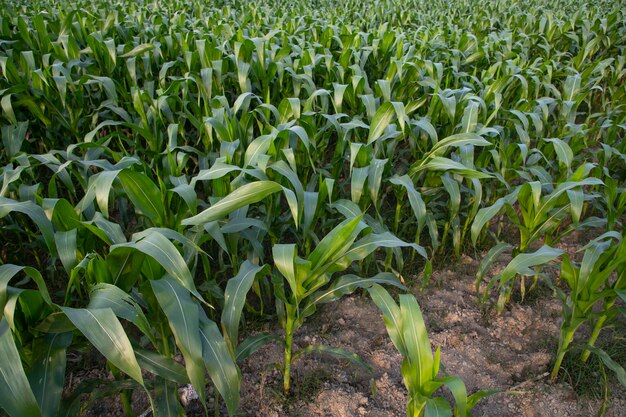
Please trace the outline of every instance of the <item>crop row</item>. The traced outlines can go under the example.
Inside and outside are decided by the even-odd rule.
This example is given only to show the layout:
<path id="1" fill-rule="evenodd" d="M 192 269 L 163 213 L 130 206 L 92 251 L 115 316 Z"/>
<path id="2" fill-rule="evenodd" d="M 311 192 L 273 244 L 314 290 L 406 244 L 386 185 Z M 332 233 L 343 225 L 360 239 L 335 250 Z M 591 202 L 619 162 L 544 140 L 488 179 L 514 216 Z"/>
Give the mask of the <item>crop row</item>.
<path id="1" fill-rule="evenodd" d="M 503 311 L 517 287 L 524 295 L 540 278 L 551 286 L 563 306 L 561 334 L 552 375 L 554 380 L 581 324 L 592 328 L 581 360 L 594 353 L 626 383 L 625 371 L 594 344 L 604 328 L 621 319 L 626 291 L 626 242 L 622 237 L 626 208 L 626 77 L 626 23 L 624 10 L 609 2 L 558 1 L 548 8 L 533 0 L 512 6 L 505 1 L 313 2 L 236 2 L 210 5 L 203 2 L 53 2 L 0 1 L 0 121 L 3 146 L 0 150 L 0 307 L 0 405 L 10 416 L 48 416 L 81 414 L 84 396 L 119 395 L 128 415 L 133 415 L 130 393 L 145 389 L 156 415 L 180 415 L 177 386 L 192 383 L 205 407 L 207 374 L 232 416 L 237 410 L 241 377 L 238 365 L 268 342 L 284 345 L 283 377 L 285 394 L 290 391 L 292 362 L 304 354 L 320 351 L 370 369 L 358 356 L 334 347 L 315 345 L 293 352 L 292 337 L 319 306 L 363 288 L 381 309 L 391 339 L 404 358 L 402 372 L 408 392 L 408 416 L 445 412 L 465 417 L 487 390 L 469 396 L 460 378 L 439 375 L 439 351 L 432 352 L 419 307 L 412 295 L 401 295 L 398 305 L 383 286 L 409 291 L 406 280 L 419 272 L 424 286 L 442 254 L 487 250 L 476 277 L 477 297 L 485 304 L 497 292 L 496 310 Z M 69 396 L 62 397 L 68 352 L 87 347 L 99 350 L 115 383 L 87 380 Z M 239 335 L 243 316 L 273 317 L 283 331 L 277 334 Z M 563 238 L 582 229 L 599 236 L 572 257 L 556 247 Z M 513 259 L 497 275 L 489 275 L 492 264 L 509 252 Z M 453 392 L 454 404 L 432 394 L 444 384 Z M 558 280 L 545 273 L 555 261 L 561 262 Z"/>

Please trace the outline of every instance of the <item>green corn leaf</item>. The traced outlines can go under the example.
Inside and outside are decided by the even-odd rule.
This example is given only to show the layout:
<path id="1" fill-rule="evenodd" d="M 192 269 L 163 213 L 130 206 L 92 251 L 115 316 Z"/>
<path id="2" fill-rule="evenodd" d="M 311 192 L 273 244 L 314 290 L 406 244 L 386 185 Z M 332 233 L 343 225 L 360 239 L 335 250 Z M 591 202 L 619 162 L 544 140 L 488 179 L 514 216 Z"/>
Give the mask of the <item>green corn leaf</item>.
<path id="1" fill-rule="evenodd" d="M 12 94 L 5 94 L 7 95 L 3 95 L 2 99 L 0 101 L 0 105 L 6 118 L 10 121 L 12 125 L 17 125 L 18 123 L 12 106 L 11 101 Z"/>
<path id="2" fill-rule="evenodd" d="M 501 393 L 504 392 L 500 390 L 486 389 L 484 390 L 480 390 L 474 393 L 467 398 L 467 409 L 470 410 L 482 399 L 495 394 Z"/>
<path id="3" fill-rule="evenodd" d="M 304 190 L 302 184 L 295 171 L 290 168 L 288 164 L 283 161 L 278 161 L 268 167 L 277 172 L 288 180 L 292 185 L 296 196 L 301 205 L 303 201 L 304 197 Z"/>
<path id="4" fill-rule="evenodd" d="M 268 135 L 264 135 L 259 137 L 252 141 L 246 150 L 244 160 L 244 166 L 256 166 L 259 155 L 266 154 L 272 142 L 272 136 Z"/>
<path id="5" fill-rule="evenodd" d="M 587 345 L 586 349 L 597 355 L 601 359 L 605 366 L 612 370 L 620 383 L 626 388 L 626 372 L 623 367 L 614 360 L 603 350 L 593 346 Z"/>
<path id="6" fill-rule="evenodd" d="M 135 249 L 149 256 L 159 263 L 164 268 L 166 272 L 177 280 L 185 288 L 200 300 L 204 300 L 195 287 L 191 273 L 184 260 L 174 245 L 165 236 L 155 231 L 138 241 L 115 245 L 111 246 L 110 251 L 113 252 L 117 249 L 122 248 L 130 248 Z"/>
<path id="7" fill-rule="evenodd" d="M 541 220 L 546 218 L 549 212 L 555 205 L 562 194 L 574 188 L 579 187 L 598 185 L 603 185 L 603 182 L 597 178 L 586 178 L 582 180 L 571 182 L 566 182 L 559 184 L 555 190 L 544 199 L 542 199 L 536 214 L 535 218 Z"/>
<path id="8" fill-rule="evenodd" d="M 238 330 L 242 313 L 246 300 L 246 296 L 252 285 L 256 276 L 262 272 L 266 273 L 269 268 L 256 265 L 247 260 L 241 266 L 237 275 L 229 280 L 226 287 L 224 298 L 224 305 L 221 318 L 221 324 L 225 339 L 233 355 L 238 343 Z"/>
<path id="9" fill-rule="evenodd" d="M 471 169 L 460 163 L 444 157 L 435 156 L 431 158 L 428 163 L 412 168 L 409 175 L 414 175 L 419 172 L 424 171 L 450 171 L 468 178 L 486 179 L 492 177 L 491 175 L 472 169 Z"/>
<path id="10" fill-rule="evenodd" d="M 314 311 L 316 305 L 332 302 L 337 300 L 345 295 L 353 293 L 358 288 L 369 288 L 374 284 L 391 285 L 406 291 L 406 288 L 394 274 L 387 272 L 381 272 L 370 278 L 364 278 L 351 274 L 342 275 L 339 279 L 333 281 L 331 285 L 326 289 L 314 293 L 307 299 L 305 307 L 302 312 L 302 316 L 307 316 Z"/>
<path id="11" fill-rule="evenodd" d="M 380 160 L 382 159 L 373 159 L 368 169 L 368 188 L 372 201 L 378 210 L 380 202 L 379 195 L 384 170 L 387 163 L 388 159 Z"/>
<path id="12" fill-rule="evenodd" d="M 362 215 L 362 212 L 358 206 L 353 202 L 349 200 L 341 199 L 333 203 L 332 203 L 331 207 L 337 210 L 347 219 L 350 219 Z"/>
<path id="13" fill-rule="evenodd" d="M 455 400 L 455 410 L 457 410 L 459 415 L 464 416 L 468 415 L 467 398 L 467 392 L 466 387 L 464 383 L 461 378 L 454 376 L 447 376 L 439 379 L 438 378 L 438 382 L 442 383 L 450 389 Z"/>
<path id="14" fill-rule="evenodd" d="M 396 110 L 391 102 L 384 102 L 378 109 L 372 119 L 369 132 L 367 144 L 371 143 L 381 137 L 384 131 L 387 127 L 391 121 L 396 112 Z"/>
<path id="15" fill-rule="evenodd" d="M 211 379 L 227 405 L 228 411 L 230 416 L 234 415 L 238 407 L 240 396 L 240 378 L 238 368 L 234 362 L 227 345 L 222 337 L 216 324 L 205 317 L 201 317 L 200 326 L 200 334 L 202 342 L 202 349 L 204 362 Z"/>
<path id="16" fill-rule="evenodd" d="M 295 193 L 291 190 L 285 187 L 281 187 L 285 195 L 285 199 L 286 199 L 293 219 L 295 227 L 298 228 L 300 220 L 300 208 L 302 205 L 298 203 L 298 200 Z"/>
<path id="17" fill-rule="evenodd" d="M 172 188 L 168 191 L 175 193 L 183 199 L 191 213 L 195 215 L 197 211 L 197 195 L 192 186 L 185 183 L 181 183 Z"/>
<path id="18" fill-rule="evenodd" d="M 479 146 L 490 146 L 491 142 L 488 141 L 481 136 L 477 134 L 473 133 L 460 133 L 445 138 L 437 142 L 433 147 L 429 153 L 429 155 L 442 155 L 444 150 L 449 147 L 458 147 L 470 145 Z"/>
<path id="19" fill-rule="evenodd" d="M 2 358 L 0 361 L 0 379 L 3 388 L 0 391 L 0 407 L 6 411 L 11 417 L 20 417 L 27 416 L 40 417 L 42 414 L 24 371 L 20 356 L 6 318 L 0 319 L 0 354 Z"/>
<path id="20" fill-rule="evenodd" d="M 332 259 L 336 259 L 343 255 L 353 242 L 361 229 L 358 227 L 362 217 L 361 215 L 352 219 L 346 219 L 325 236 L 311 253 L 308 258 L 311 263 L 311 269 L 316 270 Z"/>
<path id="21" fill-rule="evenodd" d="M 457 215 L 460 207 L 461 197 L 461 193 L 458 181 L 455 181 L 447 172 L 440 176 L 444 188 L 450 197 L 448 201 L 449 213 L 450 219 L 454 219 Z"/>
<path id="22" fill-rule="evenodd" d="M 28 120 L 23 122 L 19 122 L 16 126 L 8 125 L 2 126 L 1 130 L 2 142 L 6 151 L 8 157 L 12 157 L 19 153 L 22 147 L 22 145 L 26 137 L 27 130 L 29 125 Z"/>
<path id="23" fill-rule="evenodd" d="M 439 397 L 431 398 L 426 400 L 426 404 L 424 412 L 424 417 L 452 417 L 452 410 L 447 400 L 443 398 Z M 459 414 L 463 416 L 465 414 Z"/>
<path id="24" fill-rule="evenodd" d="M 145 43 L 135 47 L 130 51 L 121 55 L 118 56 L 121 58 L 130 58 L 135 57 L 151 50 L 155 48 L 155 45 L 147 43 Z"/>
<path id="25" fill-rule="evenodd" d="M 142 369 L 144 369 L 164 379 L 182 385 L 190 382 L 184 367 L 172 359 L 158 353 L 139 348 L 135 348 L 135 355 Z"/>
<path id="26" fill-rule="evenodd" d="M 271 181 L 258 181 L 252 183 L 246 184 L 232 192 L 214 205 L 195 216 L 183 220 L 180 224 L 187 225 L 195 225 L 204 224 L 216 220 L 220 220 L 233 211 L 237 209 L 260 201 L 269 195 L 282 190 L 280 185 Z"/>
<path id="27" fill-rule="evenodd" d="M 310 230 L 312 225 L 313 225 L 318 205 L 319 193 L 306 191 L 304 194 L 304 206 L 303 227 L 306 234 L 306 231 Z"/>
<path id="28" fill-rule="evenodd" d="M 578 224 L 580 220 L 582 213 L 584 202 L 584 193 L 582 189 L 571 189 L 566 191 L 570 202 L 570 211 L 574 224 Z"/>
<path id="29" fill-rule="evenodd" d="M 405 188 L 407 193 L 408 199 L 414 215 L 418 223 L 418 229 L 420 232 L 425 223 L 427 215 L 427 209 L 420 193 L 416 190 L 412 180 L 407 174 L 400 177 L 394 176 L 389 180 L 392 184 L 399 185 Z"/>
<path id="30" fill-rule="evenodd" d="M 292 359 L 295 360 L 306 354 L 317 353 L 326 354 L 341 360 L 346 360 L 365 369 L 371 375 L 373 375 L 373 371 L 370 365 L 366 363 L 356 354 L 348 351 L 344 349 L 322 345 L 310 345 L 293 353 Z"/>
<path id="31" fill-rule="evenodd" d="M 64 268 L 68 272 L 76 265 L 77 261 L 76 257 L 77 255 L 77 244 L 76 240 L 77 236 L 77 229 L 73 229 L 65 232 L 59 231 L 54 234 L 55 241 L 60 258 Z"/>
<path id="32" fill-rule="evenodd" d="M 21 213 L 26 215 L 37 225 L 52 256 L 56 256 L 57 252 L 54 237 L 54 230 L 52 224 L 41 207 L 30 201 L 18 202 L 14 200 L 2 197 L 0 197 L 0 219 L 13 212 Z"/>
<path id="33" fill-rule="evenodd" d="M 269 333 L 261 333 L 254 336 L 250 336 L 246 338 L 237 346 L 236 353 L 236 362 L 239 363 L 246 359 L 263 346 L 268 343 L 279 340 L 277 336 Z"/>
<path id="34" fill-rule="evenodd" d="M 379 247 L 389 248 L 411 247 L 424 258 L 428 258 L 426 251 L 423 247 L 414 243 L 407 243 L 398 238 L 390 232 L 379 233 L 372 233 L 354 243 L 346 253 L 345 258 L 350 261 L 358 261 L 363 259 Z"/>
<path id="35" fill-rule="evenodd" d="M 95 403 L 109 397 L 117 396 L 121 392 L 125 390 L 136 390 L 141 387 L 135 381 L 127 379 L 120 380 L 92 379 L 88 379 L 79 383 L 69 398 L 65 399 L 62 404 L 61 415 L 75 417 L 80 416 L 81 409 L 92 409 Z"/>
<path id="36" fill-rule="evenodd" d="M 66 307 L 61 307 L 61 310 L 78 329 L 104 357 L 117 367 L 143 386 L 143 379 L 141 374 L 141 370 L 135 356 L 134 351 L 128 338 L 122 326 L 112 310 L 110 308 L 100 309 L 78 309 Z"/>
<path id="37" fill-rule="evenodd" d="M 350 144 L 350 174 L 352 175 L 355 162 L 359 159 L 363 158 L 367 158 L 367 150 L 370 147 L 367 147 L 363 144 L 359 142 L 356 143 L 352 142 Z M 359 157 L 361 150 L 363 150 L 363 156 Z"/>
<path id="38" fill-rule="evenodd" d="M 136 325 L 138 329 L 142 331 L 146 336 L 151 337 L 151 327 L 146 317 L 141 308 L 132 297 L 117 286 L 105 283 L 101 283 L 92 288 L 90 295 L 90 301 L 87 308 L 92 309 L 98 309 L 109 308 L 114 312 L 116 316 L 124 319 Z"/>
<path id="39" fill-rule="evenodd" d="M 365 187 L 365 183 L 368 177 L 369 169 L 368 167 L 363 167 L 361 168 L 353 168 L 351 178 L 351 198 L 354 203 L 358 204 L 363 194 L 363 191 Z"/>
<path id="40" fill-rule="evenodd" d="M 383 317 L 389 336 L 397 350 L 405 357 L 407 353 L 407 350 L 404 338 L 403 327 L 403 317 L 399 308 L 393 299 L 383 287 L 377 284 L 375 284 L 367 289 L 373 301 L 383 313 Z"/>
<path id="41" fill-rule="evenodd" d="M 88 77 L 98 82 L 102 86 L 106 93 L 108 98 L 114 103 L 117 103 L 118 98 L 116 90 L 115 85 L 112 79 L 108 77 L 103 77 L 92 75 Z M 62 82 L 67 82 L 66 78 L 64 77 L 60 79 L 64 81 Z"/>
<path id="42" fill-rule="evenodd" d="M 272 253 L 275 266 L 286 279 L 295 298 L 298 299 L 303 292 L 301 285 L 297 280 L 296 276 L 295 261 L 297 254 L 295 244 L 275 244 L 272 248 Z"/>
<path id="43" fill-rule="evenodd" d="M 57 199 L 59 200 L 48 199 L 47 201 L 51 204 L 52 215 L 51 219 L 53 224 L 57 230 L 70 230 L 80 226 L 80 219 L 71 204 L 66 199 Z M 49 210 L 47 206 L 44 210 Z"/>
<path id="44" fill-rule="evenodd" d="M 477 271 L 475 280 L 476 290 L 478 291 L 480 283 L 485 275 L 489 270 L 494 262 L 499 258 L 501 254 L 513 248 L 513 246 L 505 242 L 501 242 L 496 245 L 489 250 L 487 254 L 482 260 Z"/>
<path id="45" fill-rule="evenodd" d="M 556 138 L 549 138 L 543 140 L 553 144 L 557 157 L 560 163 L 564 165 L 570 170 L 572 163 L 574 159 L 574 154 L 571 148 L 567 143 L 560 139 Z"/>
<path id="46" fill-rule="evenodd" d="M 184 356 L 187 373 L 201 400 L 205 402 L 204 386 L 205 382 L 202 357 L 202 342 L 200 336 L 199 306 L 191 297 L 190 292 L 169 276 L 155 281 L 149 281 L 158 302 L 166 317 L 177 344 Z"/>
<path id="47" fill-rule="evenodd" d="M 438 135 L 436 130 L 432 124 L 428 119 L 422 119 L 417 121 L 413 121 L 411 123 L 420 129 L 428 135 L 430 139 L 432 144 L 435 145 L 438 141 Z"/>
<path id="48" fill-rule="evenodd" d="M 430 344 L 421 312 L 414 296 L 402 294 L 400 297 L 400 314 L 402 318 L 402 332 L 406 347 L 406 356 L 411 367 L 414 367 L 413 375 L 416 379 L 417 384 L 415 386 L 421 387 L 433 378 L 433 356 Z"/>
<path id="49" fill-rule="evenodd" d="M 517 199 L 518 192 L 519 188 L 513 192 L 504 197 L 498 199 L 494 204 L 489 207 L 480 209 L 477 213 L 471 227 L 471 237 L 473 245 L 476 246 L 478 238 L 483 228 L 493 217 L 497 215 L 506 204 L 513 204 Z"/>
<path id="50" fill-rule="evenodd" d="M 135 207 L 139 212 L 147 217 L 156 225 L 162 225 L 165 212 L 160 191 L 157 187 L 146 175 L 127 169 L 119 171 L 118 177 L 122 184 L 124 190 Z"/>
<path id="51" fill-rule="evenodd" d="M 174 240 L 182 244 L 187 251 L 196 252 L 201 254 L 206 255 L 205 251 L 193 241 L 175 230 L 166 228 L 147 228 L 133 235 L 133 240 L 138 241 L 144 238 L 149 236 L 150 234 L 157 233 L 161 235 L 170 240 Z"/>
<path id="52" fill-rule="evenodd" d="M 119 170 L 113 170 L 109 171 L 104 171 L 89 178 L 88 186 L 85 194 L 76 207 L 77 211 L 79 214 L 85 211 L 91 204 L 94 198 L 95 198 L 102 213 L 105 218 L 109 217 L 108 208 L 110 191 L 115 179 L 120 172 Z"/>
<path id="53" fill-rule="evenodd" d="M 87 222 L 81 222 L 80 224 L 108 244 L 120 244 L 126 242 L 126 238 L 119 224 L 106 220 L 100 212 L 96 212 L 92 220 Z"/>
<path id="54" fill-rule="evenodd" d="M 549 246 L 545 245 L 532 253 L 523 253 L 516 256 L 505 268 L 501 273 L 492 278 L 492 282 L 498 281 L 500 287 L 506 284 L 517 275 L 533 275 L 537 273 L 531 269 L 531 267 L 545 264 L 555 259 L 563 254 L 562 250 L 553 248 Z"/>
<path id="55" fill-rule="evenodd" d="M 38 288 L 38 291 L 41 297 L 48 305 L 52 305 L 52 302 L 43 278 L 37 270 L 31 267 L 20 266 L 11 264 L 0 265 L 0 318 L 2 318 L 5 310 L 5 306 L 7 302 L 7 287 L 10 280 L 20 272 L 24 272 L 28 276 L 33 279 Z"/>
<path id="56" fill-rule="evenodd" d="M 176 384 L 166 379 L 158 378 L 155 384 L 154 392 L 155 396 L 154 409 L 155 416 L 160 417 L 184 417 L 186 414 L 184 409 L 180 403 L 178 397 L 178 388 Z"/>
<path id="57" fill-rule="evenodd" d="M 65 380 L 66 358 L 66 350 L 69 346 L 72 340 L 72 333 L 58 333 L 41 336 L 37 338 L 33 345 L 34 356 L 28 376 L 29 381 L 40 408 L 44 417 L 55 417 L 59 408 L 63 391 Z"/>
<path id="58" fill-rule="evenodd" d="M 461 123 L 461 129 L 463 133 L 472 133 L 476 128 L 478 116 L 479 105 L 476 101 L 471 101 L 465 108 Z"/>

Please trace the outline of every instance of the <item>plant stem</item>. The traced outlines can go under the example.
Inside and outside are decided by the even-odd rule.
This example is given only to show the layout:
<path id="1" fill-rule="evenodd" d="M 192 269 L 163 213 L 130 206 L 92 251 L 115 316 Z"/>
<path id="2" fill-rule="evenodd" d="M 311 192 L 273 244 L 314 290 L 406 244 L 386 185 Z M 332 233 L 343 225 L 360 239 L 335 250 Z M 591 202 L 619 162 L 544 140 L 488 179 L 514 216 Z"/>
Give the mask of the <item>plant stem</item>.
<path id="1" fill-rule="evenodd" d="M 606 314 L 599 317 L 595 324 L 587 344 L 593 347 L 602 329 L 607 318 Z M 581 355 L 580 359 L 583 363 L 587 361 L 591 353 L 588 349 L 584 349 L 583 353 Z"/>
<path id="2" fill-rule="evenodd" d="M 163 346 L 163 352 L 166 357 L 170 357 L 171 356 L 170 352 L 168 339 L 165 331 L 163 322 L 161 322 L 160 325 L 160 329 Z"/>
<path id="3" fill-rule="evenodd" d="M 123 390 L 120 394 L 121 400 L 124 410 L 126 416 L 129 417 L 135 417 L 135 414 L 133 410 L 132 405 L 130 394 L 133 391 L 127 390 Z"/>
<path id="4" fill-rule="evenodd" d="M 397 235 L 399 224 L 401 212 L 401 209 L 402 205 L 400 200 L 398 199 L 396 206 L 395 214 L 394 219 L 394 234 Z"/>
<path id="5" fill-rule="evenodd" d="M 572 328 L 567 328 L 564 326 L 562 326 L 559 339 L 559 343 L 556 360 L 550 376 L 552 381 L 556 380 L 559 371 L 564 357 L 567 351 L 568 347 L 572 341 L 575 333 L 576 327 Z"/>
<path id="6" fill-rule="evenodd" d="M 284 387 L 284 391 L 286 395 L 290 392 L 290 373 L 292 354 L 292 349 L 293 327 L 294 321 L 292 317 L 287 317 L 286 325 L 285 330 L 285 339 L 284 362 L 283 379 Z"/>
<path id="7" fill-rule="evenodd" d="M 128 417 L 136 417 L 132 407 L 132 390 L 125 389 L 120 391 L 120 398 L 124 411 L 125 415 Z M 123 377 L 120 372 L 116 367 L 109 363 L 108 362 L 111 373 L 116 380 L 121 380 Z"/>
<path id="8" fill-rule="evenodd" d="M 418 393 L 417 395 L 413 394 L 413 395 L 409 394 L 409 400 L 407 406 L 407 417 L 420 417 L 425 407 L 426 403 L 420 396 Z"/>

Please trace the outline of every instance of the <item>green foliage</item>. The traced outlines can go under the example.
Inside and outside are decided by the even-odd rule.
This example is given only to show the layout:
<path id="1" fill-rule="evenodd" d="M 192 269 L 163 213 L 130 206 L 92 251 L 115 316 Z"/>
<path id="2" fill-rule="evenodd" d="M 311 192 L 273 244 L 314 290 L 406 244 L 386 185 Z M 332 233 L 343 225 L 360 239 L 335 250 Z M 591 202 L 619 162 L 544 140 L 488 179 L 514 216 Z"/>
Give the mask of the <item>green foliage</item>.
<path id="1" fill-rule="evenodd" d="M 405 294 L 400 295 L 400 304 L 397 305 L 389 293 L 378 284 L 374 284 L 368 290 L 374 302 L 382 312 L 387 331 L 394 345 L 402 355 L 402 376 L 408 392 L 407 416 L 412 417 L 444 415 L 464 417 L 471 416 L 470 409 L 481 399 L 498 391 L 480 391 L 468 397 L 464 383 L 460 378 L 452 376 L 439 377 L 440 357 L 440 348 L 433 354 L 420 308 L 413 295 Z M 454 408 L 444 397 L 433 397 L 434 393 L 442 386 L 448 387 L 453 395 L 455 402 Z"/>
<path id="2" fill-rule="evenodd" d="M 181 415 L 184 411 L 177 399 L 177 384 L 193 384 L 205 405 L 205 384 L 210 380 L 233 416 L 238 406 L 240 377 L 237 364 L 277 337 L 273 334 L 246 335 L 240 323 L 253 315 L 276 318 L 284 330 L 284 385 L 289 390 L 291 361 L 306 352 L 323 352 L 361 363 L 350 354 L 327 346 L 313 346 L 291 353 L 291 337 L 320 304 L 333 302 L 358 289 L 383 284 L 404 288 L 397 277 L 407 269 L 425 268 L 425 283 L 440 255 L 496 243 L 479 267 L 477 286 L 488 276 L 487 290 L 499 288 L 498 309 L 503 310 L 514 286 L 562 254 L 554 248 L 564 236 L 586 228 L 612 232 L 610 239 L 621 240 L 626 206 L 624 10 L 614 2 L 545 1 L 355 1 L 279 2 L 267 1 L 201 2 L 0 0 L 0 305 L 3 383 L 0 405 L 9 415 L 78 415 L 103 395 L 120 395 L 128 413 L 131 390 L 140 389 L 156 395 L 151 404 L 156 415 Z M 622 280 L 612 275 L 585 293 L 577 282 L 589 272 L 563 256 L 562 275 L 572 291 L 559 294 L 566 311 L 587 312 L 594 296 L 600 311 L 564 319 L 567 330 L 582 320 L 592 323 L 594 337 L 619 311 Z M 61 402 L 67 354 L 86 344 L 102 354 L 115 381 L 87 381 Z M 414 410 L 451 412 L 449 405 L 424 393 L 410 401 Z M 488 277 L 490 266 L 510 250 L 513 260 L 499 275 Z M 597 268 L 618 273 L 601 254 Z M 454 393 L 462 385 L 454 379 L 445 381 Z M 463 415 L 465 407 L 459 390 L 456 408 Z M 407 316 L 416 311 L 403 296 Z M 418 388 L 427 374 L 409 382 Z M 52 377 L 41 383 L 40 373 L 49 371 Z M 182 354 L 185 366 L 173 360 Z"/>
<path id="3" fill-rule="evenodd" d="M 591 334 L 585 346 L 581 359 L 586 362 L 591 351 L 600 356 L 609 368 L 613 368 L 604 358 L 605 354 L 598 350 L 594 350 L 594 345 L 602 330 L 621 315 L 620 309 L 616 303 L 626 288 L 626 243 L 621 235 L 615 232 L 607 232 L 595 239 L 585 246 L 582 261 L 577 266 L 567 255 L 562 262 L 560 275 L 570 289 L 569 295 L 559 288 L 554 288 L 563 304 L 562 319 L 557 356 L 551 375 L 552 379 L 556 379 L 563 359 L 573 341 L 578 328 L 585 322 L 591 323 Z"/>

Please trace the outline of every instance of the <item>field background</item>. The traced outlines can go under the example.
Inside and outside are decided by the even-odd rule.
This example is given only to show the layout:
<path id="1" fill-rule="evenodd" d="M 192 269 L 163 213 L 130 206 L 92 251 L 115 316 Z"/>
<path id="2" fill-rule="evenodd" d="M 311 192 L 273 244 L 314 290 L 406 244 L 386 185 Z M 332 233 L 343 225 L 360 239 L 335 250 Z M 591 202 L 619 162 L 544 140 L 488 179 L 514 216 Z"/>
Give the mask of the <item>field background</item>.
<path id="1" fill-rule="evenodd" d="M 105 415 L 396 416 L 408 416 L 626 416 L 626 322 L 626 244 L 623 227 L 626 217 L 626 11 L 620 1 L 388 0 L 294 1 L 0 1 L 0 413 L 15 416 Z"/>

